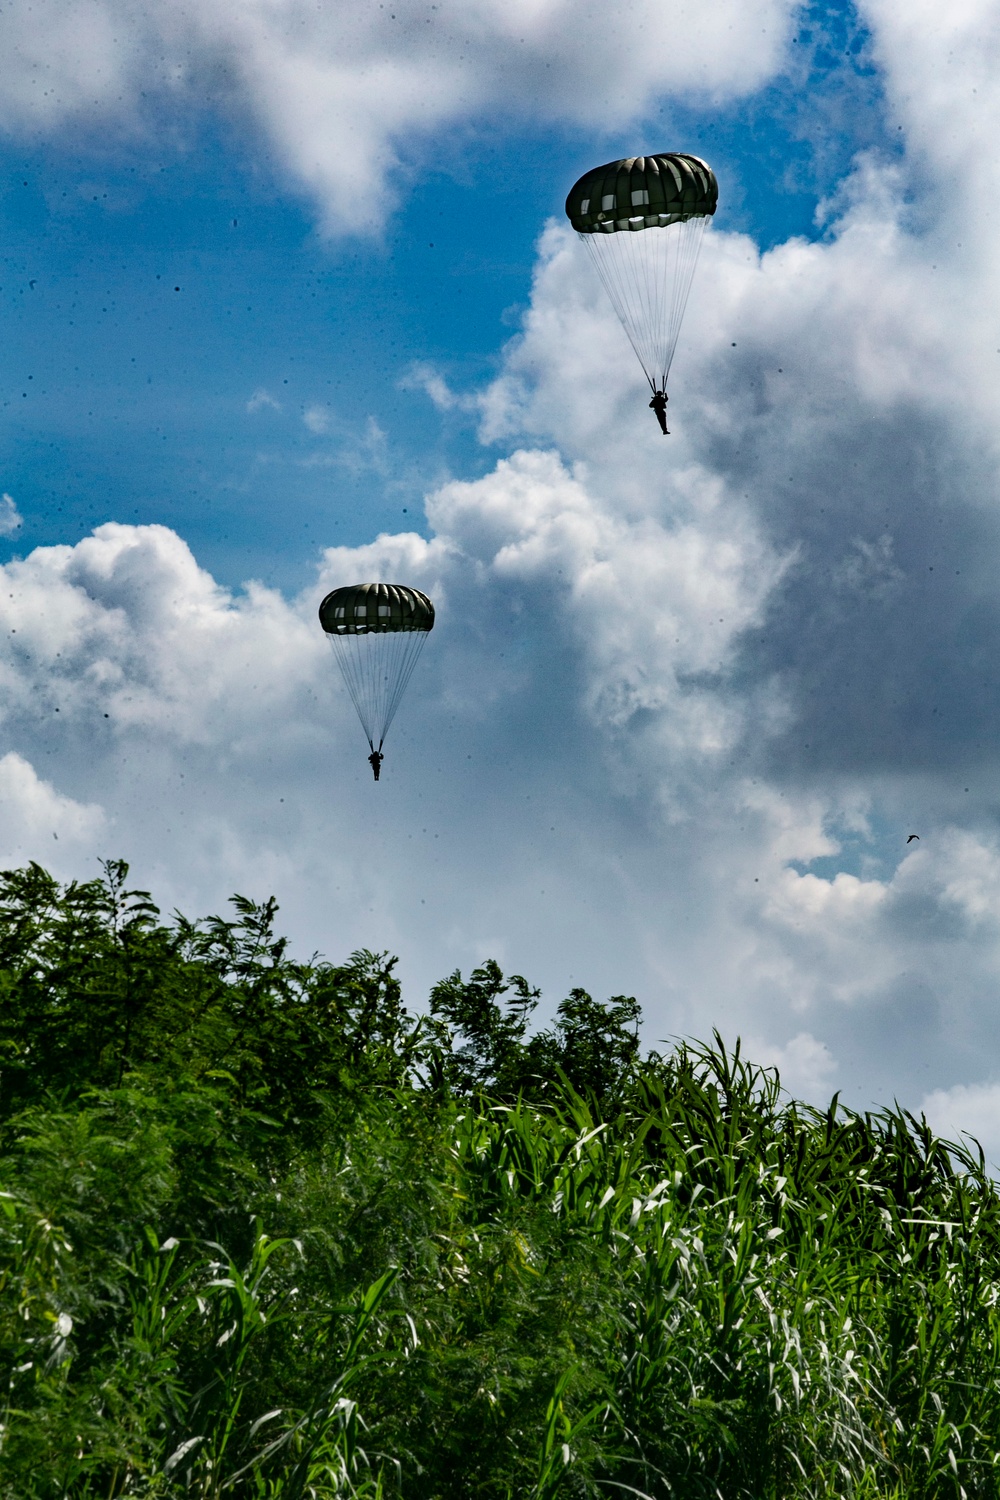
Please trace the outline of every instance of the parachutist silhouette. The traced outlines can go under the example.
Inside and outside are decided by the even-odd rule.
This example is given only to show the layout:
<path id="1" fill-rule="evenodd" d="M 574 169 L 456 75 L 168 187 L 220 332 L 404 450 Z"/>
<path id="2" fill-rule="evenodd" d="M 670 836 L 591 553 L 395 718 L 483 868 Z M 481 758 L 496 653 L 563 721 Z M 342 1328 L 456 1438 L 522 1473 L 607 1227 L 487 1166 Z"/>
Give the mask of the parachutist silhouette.
<path id="1" fill-rule="evenodd" d="M 377 782 L 379 780 L 381 764 L 384 758 L 382 752 L 373 749 L 368 759 L 373 771 L 374 780 Z"/>
<path id="2" fill-rule="evenodd" d="M 669 435 L 669 430 L 666 424 L 666 407 L 668 398 L 665 390 L 655 391 L 649 405 L 654 410 L 664 435 Z"/>
<path id="3" fill-rule="evenodd" d="M 911 834 L 908 838 L 906 842 L 907 844 L 915 840 L 919 840 L 919 835 Z"/>

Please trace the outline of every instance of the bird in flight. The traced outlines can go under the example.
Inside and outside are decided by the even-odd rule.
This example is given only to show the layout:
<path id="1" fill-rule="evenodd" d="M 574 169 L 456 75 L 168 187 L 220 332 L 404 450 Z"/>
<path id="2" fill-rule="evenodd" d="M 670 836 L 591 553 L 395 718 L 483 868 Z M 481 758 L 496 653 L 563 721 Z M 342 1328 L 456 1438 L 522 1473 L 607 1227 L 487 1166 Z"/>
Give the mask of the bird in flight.
<path id="1" fill-rule="evenodd" d="M 907 844 L 915 840 L 919 840 L 919 835 L 911 834 L 906 841 Z"/>

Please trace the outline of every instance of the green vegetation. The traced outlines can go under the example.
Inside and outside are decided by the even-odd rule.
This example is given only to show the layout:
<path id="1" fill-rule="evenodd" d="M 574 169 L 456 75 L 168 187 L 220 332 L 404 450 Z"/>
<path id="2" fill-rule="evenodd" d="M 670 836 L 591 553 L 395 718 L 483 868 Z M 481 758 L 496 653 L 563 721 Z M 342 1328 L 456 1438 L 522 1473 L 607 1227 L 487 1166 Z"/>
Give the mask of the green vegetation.
<path id="1" fill-rule="evenodd" d="M 0 1494 L 4 1500 L 113 1500 L 120 1496 L 300 1500 L 353 1494 L 427 1500 L 553 1500 L 557 1496 L 748 1497 L 996 1497 L 1000 1446 L 1000 1199 L 981 1162 L 900 1112 L 817 1111 L 783 1098 L 776 1078 L 716 1044 L 643 1057 L 636 1044 L 637 1005 L 620 996 L 603 1006 L 574 990 L 549 1030 L 530 1031 L 537 992 L 492 964 L 438 985 L 421 1020 L 404 1011 L 390 959 L 361 952 L 342 965 L 294 962 L 273 930 L 275 907 L 236 899 L 233 921 L 164 922 L 146 894 L 126 890 L 127 867 L 110 864 L 104 881 L 61 888 L 37 865 L 0 876 L 0 1353 L 3 1394 Z"/>

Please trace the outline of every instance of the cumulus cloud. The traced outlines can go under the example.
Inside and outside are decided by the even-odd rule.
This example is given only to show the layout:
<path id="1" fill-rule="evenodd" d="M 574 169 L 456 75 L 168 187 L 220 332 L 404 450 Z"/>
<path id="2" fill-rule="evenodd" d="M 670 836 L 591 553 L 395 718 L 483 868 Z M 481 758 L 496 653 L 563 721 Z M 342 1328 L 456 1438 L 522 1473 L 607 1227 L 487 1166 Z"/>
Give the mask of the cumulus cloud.
<path id="1" fill-rule="evenodd" d="M 836 1073 L 837 1065 L 827 1046 L 807 1032 L 799 1032 L 783 1046 L 777 1047 L 751 1037 L 744 1039 L 743 1050 L 745 1055 L 756 1064 L 777 1069 L 784 1090 L 797 1098 L 819 1098 L 830 1091 L 832 1077 Z"/>
<path id="2" fill-rule="evenodd" d="M 521 120 L 562 121 L 611 131 L 638 120 L 660 94 L 710 100 L 755 90 L 779 65 L 796 8 L 791 0 L 716 0 L 712 7 L 686 0 L 665 8 L 655 0 L 638 0 L 624 24 L 619 16 L 577 0 L 520 0 L 500 6 L 489 0 L 397 0 L 378 7 L 356 0 L 321 7 L 303 0 L 210 0 L 194 8 L 170 0 L 153 7 L 136 7 L 121 0 L 15 0 L 0 15 L 0 122 L 9 129 L 53 130 L 81 117 L 138 116 L 151 89 L 185 100 L 198 96 L 255 118 L 278 159 L 318 201 L 329 231 L 370 230 L 381 225 L 399 187 L 396 172 L 432 150 L 432 133 L 496 110 Z"/>
<path id="3" fill-rule="evenodd" d="M 482 438 L 493 443 L 542 439 L 587 465 L 594 491 L 615 494 L 618 509 L 684 523 L 715 555 L 729 542 L 737 559 L 748 557 L 746 538 L 768 563 L 752 615 L 725 619 L 734 632 L 740 705 L 747 734 L 740 755 L 770 777 L 922 774 L 945 768 L 975 780 L 1000 728 L 993 667 L 1000 625 L 991 564 L 998 545 L 996 407 L 1000 385 L 979 379 L 987 330 L 969 283 L 939 261 L 935 237 L 911 227 L 899 170 L 861 161 L 827 242 L 790 241 L 763 255 L 743 236 L 709 232 L 675 369 L 669 459 L 644 408 L 641 375 L 571 234 L 555 226 L 543 238 L 532 306 L 499 380 L 481 395 Z M 974 239 L 980 227 L 967 221 L 962 232 Z"/>
<path id="4" fill-rule="evenodd" d="M 923 1098 L 920 1109 L 937 1135 L 947 1140 L 963 1143 L 975 1151 L 975 1142 L 982 1147 L 989 1167 L 995 1176 L 1000 1168 L 1000 1083 L 969 1085 L 960 1084 L 948 1089 L 933 1090 Z"/>
<path id="5" fill-rule="evenodd" d="M 53 786 L 39 777 L 31 764 L 15 752 L 9 752 L 0 759 L 0 857 L 5 867 L 26 863 L 32 859 L 43 860 L 48 867 L 60 873 L 75 873 L 76 862 L 106 831 L 106 821 L 101 807 L 76 802 L 56 791 Z"/>
<path id="6" fill-rule="evenodd" d="M 984 1039 L 994 1042 L 998 960 L 995 780 L 1000 632 L 994 580 L 998 544 L 996 346 L 982 308 L 995 302 L 994 151 L 1000 113 L 979 41 L 996 33 L 997 5 L 983 1 L 948 17 L 887 3 L 867 6 L 890 95 L 916 147 L 894 163 L 864 155 L 826 207 L 826 239 L 790 241 L 763 255 L 746 236 L 709 233 L 675 369 L 669 453 L 645 409 L 641 375 L 573 236 L 557 225 L 543 235 L 530 309 L 495 382 L 479 396 L 482 441 L 522 449 L 475 485 L 449 485 L 429 501 L 428 517 L 471 558 L 492 554 L 491 575 L 534 581 L 550 605 L 536 616 L 560 643 L 573 639 L 577 698 L 596 730 L 611 785 L 657 809 L 663 865 L 651 876 L 655 837 L 633 833 L 618 899 L 643 912 L 646 973 L 661 975 L 660 1022 L 704 1030 L 701 1016 L 740 1018 L 779 1055 L 803 1034 L 822 1049 L 823 1069 L 800 1066 L 801 1086 L 819 1089 L 836 1064 L 848 1088 L 888 1095 L 929 1069 L 954 1076 L 980 1069 Z M 935 127 L 918 126 L 926 85 Z M 923 833 L 915 854 L 902 841 L 913 826 Z M 649 880 L 665 915 L 657 925 Z"/>
<path id="7" fill-rule="evenodd" d="M 130 527 L 108 522 L 75 547 L 42 548 L 6 566 L 0 598 L 0 630 L 8 640 L 3 666 L 4 720 L 11 727 L 46 722 L 58 711 L 61 725 L 93 722 L 104 716 L 118 729 L 138 728 L 182 745 L 218 743 L 220 728 L 232 745 L 239 736 L 254 734 L 254 725 L 293 689 L 320 648 L 302 623 L 295 629 L 280 595 L 253 583 L 235 604 L 195 562 L 186 544 L 164 526 Z M 245 615 L 255 623 L 252 639 L 240 625 Z"/>

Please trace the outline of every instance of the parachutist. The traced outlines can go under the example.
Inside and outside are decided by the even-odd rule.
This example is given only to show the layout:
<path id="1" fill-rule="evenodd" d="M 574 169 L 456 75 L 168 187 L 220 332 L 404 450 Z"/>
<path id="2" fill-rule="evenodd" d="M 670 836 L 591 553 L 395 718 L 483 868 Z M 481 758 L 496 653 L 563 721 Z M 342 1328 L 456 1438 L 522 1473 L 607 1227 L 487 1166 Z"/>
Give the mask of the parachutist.
<path id="1" fill-rule="evenodd" d="M 655 390 L 649 405 L 654 411 L 664 435 L 669 435 L 669 430 L 666 424 L 666 406 L 669 398 L 664 390 Z"/>
<path id="2" fill-rule="evenodd" d="M 384 758 L 382 753 L 373 749 L 371 754 L 369 755 L 368 760 L 372 768 L 375 782 L 379 780 L 381 764 Z"/>

